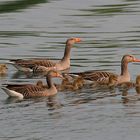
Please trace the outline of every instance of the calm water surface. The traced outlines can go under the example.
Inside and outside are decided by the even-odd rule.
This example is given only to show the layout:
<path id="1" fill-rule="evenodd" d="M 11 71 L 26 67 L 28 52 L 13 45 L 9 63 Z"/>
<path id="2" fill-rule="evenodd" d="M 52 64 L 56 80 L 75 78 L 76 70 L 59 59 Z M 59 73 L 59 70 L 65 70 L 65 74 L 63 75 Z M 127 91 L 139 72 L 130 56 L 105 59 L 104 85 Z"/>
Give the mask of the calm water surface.
<path id="1" fill-rule="evenodd" d="M 118 73 L 120 72 L 120 61 L 122 56 L 128 53 L 140 58 L 140 0 L 107 0 L 103 1 L 99 0 L 16 0 L 0 0 L 0 62 L 8 61 L 6 59 L 41 57 L 48 57 L 54 59 L 60 59 L 63 55 L 64 48 L 66 39 L 70 37 L 79 37 L 83 39 L 83 42 L 76 44 L 71 53 L 71 71 L 76 72 L 94 69 L 102 69 Z M 122 98 L 122 92 L 117 89 L 96 89 L 83 89 L 73 92 L 58 92 L 57 96 L 49 98 L 44 98 L 30 99 L 22 101 L 7 98 L 7 96 L 0 88 L 0 139 L 3 140 L 55 140 L 86 140 L 105 140 L 103 139 L 112 140 L 133 140 L 131 139 L 140 140 L 140 102 L 136 98 L 133 100 L 127 100 L 126 98 Z M 0 78 L 0 84 L 7 82 L 18 82 L 35 83 L 38 79 L 16 73 L 16 70 L 10 65 L 8 65 L 9 70 L 7 75 Z M 140 64 L 129 64 L 129 72 L 130 70 L 132 80 L 135 80 L 136 75 L 140 74 Z M 130 89 L 127 94 L 133 95 L 137 94 L 135 89 Z"/>

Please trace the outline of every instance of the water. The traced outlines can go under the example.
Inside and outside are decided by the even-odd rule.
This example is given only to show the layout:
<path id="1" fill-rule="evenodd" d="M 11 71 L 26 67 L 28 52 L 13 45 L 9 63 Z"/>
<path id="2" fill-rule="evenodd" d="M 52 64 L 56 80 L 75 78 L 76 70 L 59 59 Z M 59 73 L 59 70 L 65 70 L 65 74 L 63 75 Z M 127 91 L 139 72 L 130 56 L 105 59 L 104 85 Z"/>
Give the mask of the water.
<path id="1" fill-rule="evenodd" d="M 60 59 L 63 55 L 64 47 L 66 39 L 70 37 L 79 37 L 83 39 L 83 42 L 76 44 L 71 53 L 71 71 L 76 72 L 94 69 L 103 69 L 117 73 L 120 73 L 120 61 L 122 56 L 128 53 L 140 58 L 139 44 L 140 44 L 140 0 L 108 0 L 104 1 L 98 0 L 30 0 L 22 0 L 18 1 L 10 0 L 0 0 L 0 58 L 2 62 L 8 59 L 21 58 L 44 57 L 48 57 L 54 59 Z M 102 140 L 106 139 L 111 140 L 133 140 L 131 139 L 139 140 L 140 128 L 140 124 L 139 120 L 140 114 L 140 103 L 137 99 L 133 100 L 122 99 L 122 92 L 117 89 L 106 89 L 97 89 L 83 89 L 76 91 L 58 92 L 58 95 L 52 98 L 44 98 L 30 99 L 22 101 L 7 98 L 7 95 L 0 89 L 0 139 L 3 140 L 44 140 L 48 139 L 55 140 L 70 140 L 74 139 L 81 140 Z M 8 74 L 4 77 L 0 77 L 0 83 L 11 82 L 18 82 L 35 83 L 37 79 L 17 74 L 15 68 L 8 64 Z M 129 64 L 129 72 L 130 70 L 132 80 L 134 80 L 139 73 L 139 64 Z M 127 94 L 136 95 L 135 89 L 130 89 Z"/>

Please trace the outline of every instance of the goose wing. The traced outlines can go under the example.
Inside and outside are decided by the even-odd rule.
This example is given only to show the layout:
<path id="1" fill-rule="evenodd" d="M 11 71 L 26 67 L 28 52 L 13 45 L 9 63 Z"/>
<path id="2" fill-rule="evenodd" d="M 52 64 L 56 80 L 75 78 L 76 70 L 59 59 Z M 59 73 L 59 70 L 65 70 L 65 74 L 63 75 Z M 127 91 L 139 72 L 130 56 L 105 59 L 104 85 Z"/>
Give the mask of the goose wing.
<path id="1" fill-rule="evenodd" d="M 41 87 L 36 85 L 28 84 L 25 85 L 7 85 L 5 88 L 9 90 L 9 93 L 11 90 L 11 94 L 13 94 L 13 90 L 14 91 L 19 94 L 14 95 L 16 96 L 16 95 L 19 96 L 20 94 L 25 98 L 36 97 L 45 96 L 49 96 L 48 91 L 49 90 L 45 87 Z M 8 94 L 10 95 L 10 93 Z"/>
<path id="2" fill-rule="evenodd" d="M 21 87 L 23 88 L 18 88 L 16 91 L 21 93 L 24 97 L 25 98 L 34 97 L 39 96 L 43 96 L 44 91 L 43 93 L 44 89 L 45 88 L 42 88 L 39 86 L 26 86 L 26 88 L 24 87 L 25 88 Z"/>
<path id="3" fill-rule="evenodd" d="M 17 90 L 23 89 L 34 86 L 35 85 L 29 84 L 3 84 L 2 86 L 10 90 L 19 91 Z"/>
<path id="4" fill-rule="evenodd" d="M 26 60 L 20 59 L 16 59 L 14 60 L 10 60 L 10 62 L 12 62 L 17 65 L 24 67 L 31 68 L 35 66 L 41 66 L 50 67 L 54 67 L 56 64 L 57 63 L 53 61 L 48 59 L 30 59 Z"/>
<path id="5" fill-rule="evenodd" d="M 96 71 L 91 71 L 76 73 L 72 73 L 78 75 L 82 77 L 87 80 L 98 82 L 104 83 L 108 83 L 110 75 L 114 75 L 118 76 L 116 74 L 109 72 L 102 71 L 98 71 L 94 70 Z"/>

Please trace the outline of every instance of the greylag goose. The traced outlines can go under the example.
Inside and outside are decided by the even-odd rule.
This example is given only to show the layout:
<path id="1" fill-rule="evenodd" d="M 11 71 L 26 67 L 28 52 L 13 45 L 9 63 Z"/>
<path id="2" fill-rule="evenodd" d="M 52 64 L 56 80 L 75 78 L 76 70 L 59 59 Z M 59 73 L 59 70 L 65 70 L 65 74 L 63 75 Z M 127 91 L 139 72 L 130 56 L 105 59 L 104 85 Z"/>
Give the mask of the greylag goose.
<path id="1" fill-rule="evenodd" d="M 137 76 L 135 82 L 125 82 L 117 84 L 117 76 L 113 75 L 112 74 L 109 78 L 109 84 L 107 85 L 111 86 L 115 86 L 123 89 L 129 89 L 135 87 L 135 88 L 138 94 L 139 92 L 140 94 L 140 75 Z"/>
<path id="2" fill-rule="evenodd" d="M 115 87 L 119 87 L 117 88 L 126 90 L 134 87 L 135 85 L 136 84 L 130 81 L 119 83 L 118 82 L 118 76 L 116 75 L 112 75 L 109 77 L 109 81 L 108 86 L 110 87 L 114 86 Z"/>
<path id="3" fill-rule="evenodd" d="M 128 69 L 128 63 L 133 62 L 140 62 L 140 59 L 136 59 L 133 55 L 126 54 L 128 55 L 124 55 L 121 61 L 121 74 L 119 75 L 109 72 L 102 71 L 98 71 L 94 70 L 88 71 L 77 73 L 70 73 L 70 75 L 75 75 L 83 77 L 86 80 L 88 80 L 96 82 L 108 84 L 109 83 L 109 79 L 110 75 L 114 75 L 117 76 L 117 84 L 125 82 L 129 82 L 130 80 L 130 75 Z"/>
<path id="4" fill-rule="evenodd" d="M 54 70 L 64 70 L 69 68 L 70 66 L 70 51 L 74 43 L 77 43 L 81 41 L 81 39 L 79 38 L 71 38 L 66 41 L 66 45 L 64 53 L 64 55 L 60 61 L 56 62 L 52 60 L 42 58 L 38 59 L 30 59 L 26 60 L 20 59 L 10 60 L 9 64 L 10 63 L 11 64 L 20 71 L 32 71 L 32 68 L 38 66 L 44 66 L 42 67 L 38 67 L 40 68 L 33 70 L 39 71 Z"/>
<path id="5" fill-rule="evenodd" d="M 77 90 L 82 88 L 85 82 L 83 78 L 81 77 L 75 77 L 74 79 L 70 79 L 73 77 L 69 77 L 65 75 L 66 76 L 63 75 L 64 78 L 63 79 L 61 84 L 59 85 L 55 85 L 56 87 L 59 91 L 70 90 L 72 91 Z"/>
<path id="6" fill-rule="evenodd" d="M 8 69 L 6 65 L 7 64 L 0 64 L 0 75 L 5 74 L 7 73 L 7 69 Z"/>
<path id="7" fill-rule="evenodd" d="M 125 104 L 127 100 L 127 102 L 130 101 L 135 101 L 140 100 L 140 76 L 139 74 L 136 78 L 136 82 L 135 82 L 133 87 L 135 87 L 136 92 L 137 93 L 133 95 L 129 95 L 127 91 L 126 89 L 125 92 L 122 93 L 122 98 L 125 102 Z"/>
<path id="8" fill-rule="evenodd" d="M 8 96 L 13 97 L 17 97 L 21 99 L 26 98 L 34 97 L 49 96 L 55 95 L 57 92 L 57 90 L 55 86 L 52 82 L 51 78 L 54 77 L 58 77 L 63 78 L 63 76 L 59 73 L 57 71 L 51 70 L 51 72 L 50 70 L 46 76 L 47 86 L 43 86 L 43 83 L 38 81 L 36 85 L 32 84 L 25 84 L 21 85 L 15 84 L 8 84 L 4 86 L 4 84 L 1 88 L 6 92 Z M 48 89 L 47 87 L 48 85 Z"/>
<path id="9" fill-rule="evenodd" d="M 137 94 L 140 94 L 140 76 L 139 74 L 136 78 L 136 82 L 135 87 Z"/>

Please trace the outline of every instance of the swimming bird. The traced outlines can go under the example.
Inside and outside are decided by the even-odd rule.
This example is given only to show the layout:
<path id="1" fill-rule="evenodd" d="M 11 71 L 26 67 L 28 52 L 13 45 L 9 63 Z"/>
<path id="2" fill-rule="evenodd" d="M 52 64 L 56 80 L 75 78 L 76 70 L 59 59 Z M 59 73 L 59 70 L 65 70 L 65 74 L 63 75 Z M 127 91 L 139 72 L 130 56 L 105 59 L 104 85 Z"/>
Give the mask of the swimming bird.
<path id="1" fill-rule="evenodd" d="M 109 86 L 115 86 L 122 89 L 127 90 L 131 88 L 134 88 L 135 87 L 137 93 L 140 93 L 140 75 L 137 76 L 135 82 L 130 82 L 132 81 L 126 82 L 125 82 L 117 84 L 117 76 L 113 75 L 112 74 L 109 78 Z"/>
<path id="2" fill-rule="evenodd" d="M 50 70 L 46 76 L 47 86 L 43 86 L 43 83 L 39 81 L 39 82 L 36 83 L 36 85 L 32 84 L 20 84 L 22 85 L 14 84 L 7 84 L 2 86 L 1 88 L 6 92 L 8 96 L 13 97 L 17 97 L 21 99 L 26 98 L 34 97 L 49 96 L 55 95 L 57 92 L 57 90 L 51 79 L 53 78 L 51 77 L 58 77 L 63 78 L 63 76 L 59 73 L 57 71 L 51 70 L 51 72 Z M 47 87 L 48 85 L 48 89 Z"/>
<path id="3" fill-rule="evenodd" d="M 140 100 L 140 76 L 139 74 L 136 78 L 136 81 L 133 85 L 134 88 L 135 86 L 136 94 L 131 95 L 133 94 L 129 95 L 130 94 L 126 91 L 128 90 L 124 90 L 122 94 L 122 98 L 125 103 L 129 101 L 135 101 Z M 127 85 L 128 84 L 124 85 L 127 86 Z"/>
<path id="4" fill-rule="evenodd" d="M 118 88 L 123 90 L 127 90 L 131 88 L 135 87 L 135 83 L 130 81 L 119 83 L 118 82 L 118 76 L 116 75 L 112 75 L 109 77 L 109 81 L 108 86 L 110 87 L 114 87 L 112 86 L 117 87 L 118 87 Z"/>
<path id="5" fill-rule="evenodd" d="M 6 64 L 0 64 L 0 75 L 6 74 L 7 72 L 8 66 L 7 68 Z"/>
<path id="6" fill-rule="evenodd" d="M 111 75 L 110 74 L 109 79 L 107 86 L 111 87 L 114 86 L 115 87 L 117 85 L 118 77 L 117 75 Z"/>
<path id="7" fill-rule="evenodd" d="M 108 84 L 110 75 L 114 75 L 117 76 L 117 84 L 125 82 L 129 82 L 130 80 L 130 75 L 128 69 L 128 63 L 133 62 L 140 62 L 140 59 L 137 59 L 132 55 L 127 54 L 123 56 L 121 62 L 121 73 L 122 74 L 118 75 L 114 73 L 103 71 L 94 70 L 82 72 L 74 73 L 70 73 L 70 75 L 77 75 L 82 77 L 87 80 L 89 80 L 95 82 L 103 83 Z"/>
<path id="8" fill-rule="evenodd" d="M 61 83 L 61 84 L 58 85 L 58 84 L 55 85 L 58 90 L 61 91 L 67 90 L 74 91 L 82 88 L 83 87 L 85 82 L 83 78 L 81 77 L 75 77 L 73 78 L 67 75 L 63 75 L 64 78 L 63 79 Z"/>
<path id="9" fill-rule="evenodd" d="M 11 64 L 20 71 L 26 72 L 27 71 L 31 71 L 32 73 L 32 68 L 36 67 L 37 68 L 33 70 L 35 71 L 39 71 L 54 70 L 64 70 L 69 68 L 70 66 L 70 52 L 73 45 L 74 44 L 82 41 L 81 40 L 80 38 L 71 38 L 66 41 L 66 45 L 64 53 L 64 55 L 60 61 L 56 62 L 55 61 L 44 58 L 28 59 L 29 60 L 20 59 L 16 59 L 10 60 L 9 64 Z M 36 66 L 43 66 L 38 68 Z"/>
<path id="10" fill-rule="evenodd" d="M 136 78 L 135 91 L 136 89 L 137 94 L 140 94 L 140 76 L 139 74 Z"/>

